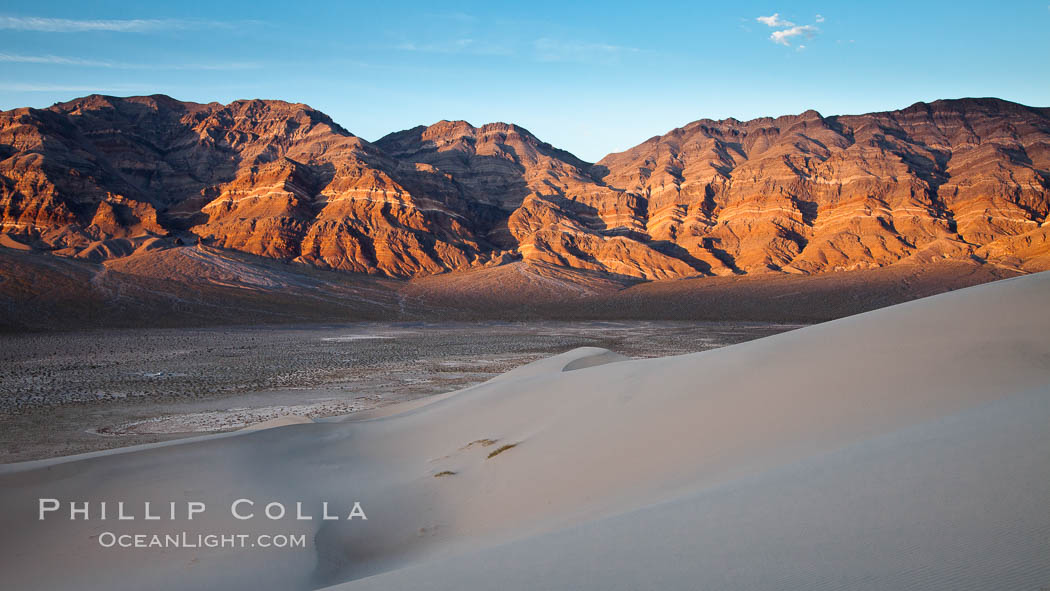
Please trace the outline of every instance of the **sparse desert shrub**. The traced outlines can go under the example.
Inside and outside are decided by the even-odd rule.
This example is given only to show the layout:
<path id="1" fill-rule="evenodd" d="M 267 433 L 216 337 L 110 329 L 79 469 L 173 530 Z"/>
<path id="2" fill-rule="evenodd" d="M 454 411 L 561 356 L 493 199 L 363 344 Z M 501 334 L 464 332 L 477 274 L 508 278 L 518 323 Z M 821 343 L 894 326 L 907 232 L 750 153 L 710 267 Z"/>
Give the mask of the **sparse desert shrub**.
<path id="1" fill-rule="evenodd" d="M 462 448 L 463 450 L 471 448 L 475 446 L 475 445 L 479 445 L 483 447 L 487 447 L 497 443 L 497 439 L 484 438 L 473 441 L 469 443 Z"/>
<path id="2" fill-rule="evenodd" d="M 511 444 L 506 444 L 501 446 L 488 454 L 488 460 L 503 452 L 516 447 L 519 443 L 513 443 Z"/>

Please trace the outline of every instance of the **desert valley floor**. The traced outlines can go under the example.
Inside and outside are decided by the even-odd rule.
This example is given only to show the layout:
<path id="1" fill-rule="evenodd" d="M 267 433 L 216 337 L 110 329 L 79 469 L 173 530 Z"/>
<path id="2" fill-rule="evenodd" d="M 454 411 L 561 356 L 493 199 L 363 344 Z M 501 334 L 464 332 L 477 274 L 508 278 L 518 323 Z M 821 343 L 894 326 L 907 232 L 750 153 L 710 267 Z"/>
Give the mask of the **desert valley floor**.
<path id="1" fill-rule="evenodd" d="M 706 350 L 771 335 L 799 326 L 794 324 L 745 322 L 661 322 L 657 321 L 575 322 L 550 321 L 526 323 L 497 322 L 475 323 L 369 323 L 236 328 L 103 330 L 0 336 L 0 456 L 0 463 L 50 457 L 230 430 L 292 414 L 317 418 L 351 413 L 464 388 L 532 361 L 582 346 L 604 347 L 635 358 L 666 356 Z"/>
<path id="2" fill-rule="evenodd" d="M 958 290 L 808 327 L 614 323 L 468 326 L 367 325 L 253 330 L 164 331 L 51 334 L 5 340 L 6 383 L 18 382 L 32 405 L 83 381 L 85 396 L 153 391 L 121 402 L 162 397 L 165 416 L 193 409 L 195 418 L 142 421 L 140 410 L 91 416 L 96 441 L 113 440 L 126 431 L 162 440 L 182 426 L 235 427 L 255 411 L 260 419 L 294 404 L 328 404 L 352 391 L 372 390 L 373 398 L 351 396 L 342 403 L 362 409 L 340 417 L 269 422 L 270 428 L 229 432 L 70 456 L 0 465 L 0 505 L 8 508 L 0 534 L 0 587 L 15 589 L 69 590 L 218 588 L 232 590 L 488 589 L 495 580 L 505 590 L 561 589 L 936 590 L 1038 589 L 1050 580 L 1050 430 L 1050 318 L 1045 314 L 1050 273 L 1040 273 Z M 161 521 L 39 518 L 37 504 L 43 498 L 123 501 L 134 507 L 195 501 L 216 509 L 202 520 L 174 514 Z M 308 542 L 296 549 L 185 545 L 157 550 L 107 547 L 102 536 L 180 535 L 234 533 L 252 539 L 277 534 L 298 535 Z M 243 519 L 222 509 L 241 497 L 294 506 L 367 507 L 368 520 Z M 263 402 L 216 379 L 212 360 L 257 388 L 281 390 Z M 171 398 L 179 383 L 227 392 L 215 404 Z M 396 404 L 373 408 L 393 391 L 364 387 L 385 379 L 392 383 L 418 380 Z M 36 414 L 40 423 L 75 424 L 95 411 L 63 417 L 61 410 Z M 359 357 L 374 366 L 371 374 L 327 370 Z M 50 442 L 61 454 L 82 443 L 67 431 Z M 140 361 L 126 355 L 130 346 L 147 352 Z M 107 402 L 65 407 L 104 410 Z M 287 380 L 317 387 L 292 391 Z M 284 363 L 271 350 L 292 352 Z"/>

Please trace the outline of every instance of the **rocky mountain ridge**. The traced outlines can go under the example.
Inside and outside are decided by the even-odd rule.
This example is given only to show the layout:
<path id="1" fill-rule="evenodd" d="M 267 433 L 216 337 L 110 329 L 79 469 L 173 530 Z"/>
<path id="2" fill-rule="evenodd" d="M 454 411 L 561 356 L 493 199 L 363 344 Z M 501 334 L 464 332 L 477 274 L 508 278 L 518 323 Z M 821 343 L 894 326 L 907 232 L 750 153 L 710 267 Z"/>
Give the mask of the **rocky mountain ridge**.
<path id="1" fill-rule="evenodd" d="M 814 111 L 774 119 L 697 121 L 591 164 L 546 143 L 517 125 L 497 123 L 475 127 L 461 120 L 416 127 L 367 143 L 307 105 L 257 100 L 202 104 L 180 102 L 165 96 L 118 98 L 95 95 L 46 108 L 0 111 L 0 238 L 6 243 L 99 262 L 193 242 L 316 267 L 397 277 L 410 277 L 501 265 L 520 260 L 640 279 L 767 273 L 813 274 L 947 259 L 976 261 L 1024 271 L 1050 269 L 1050 111 L 988 98 L 938 101 L 892 112 L 825 117 Z"/>

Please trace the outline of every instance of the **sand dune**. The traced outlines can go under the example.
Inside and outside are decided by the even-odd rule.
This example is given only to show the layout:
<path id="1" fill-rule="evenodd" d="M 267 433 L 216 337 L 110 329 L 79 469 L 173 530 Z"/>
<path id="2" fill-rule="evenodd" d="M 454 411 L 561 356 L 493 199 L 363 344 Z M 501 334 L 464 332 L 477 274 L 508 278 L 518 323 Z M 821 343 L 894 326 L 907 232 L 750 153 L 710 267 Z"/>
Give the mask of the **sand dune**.
<path id="1" fill-rule="evenodd" d="M 289 414 L 284 415 L 268 420 L 253 424 L 243 428 L 244 431 L 251 431 L 275 428 L 289 425 L 302 424 L 308 424 L 314 422 L 308 417 L 300 415 Z"/>
<path id="2" fill-rule="evenodd" d="M 490 589 L 495 579 L 503 590 L 564 589 L 744 589 L 749 590 L 820 589 L 1038 589 L 1050 579 L 1050 523 L 1046 509 L 1050 496 L 1050 437 L 1047 432 L 1050 392 L 1041 388 L 957 415 L 918 425 L 752 477 L 685 496 L 679 499 L 536 537 L 337 586 L 331 589 Z"/>
<path id="3" fill-rule="evenodd" d="M 1050 580 L 1050 370 L 1050 274 L 1043 273 L 970 288 L 704 353 L 646 360 L 624 360 L 603 349 L 583 348 L 543 360 L 466 390 L 373 415 L 239 433 L 156 446 L 0 467 L 0 501 L 5 509 L 0 535 L 0 586 L 21 589 L 318 589 L 483 589 L 621 589 L 1040 588 Z M 306 550 L 104 549 L 92 538 L 102 532 L 303 533 L 310 541 Z M 207 502 L 208 514 L 195 520 L 107 522 L 36 518 L 38 497 L 91 500 Z M 226 508 L 239 497 L 319 507 L 322 500 L 342 509 L 360 500 L 369 520 L 235 520 Z"/>

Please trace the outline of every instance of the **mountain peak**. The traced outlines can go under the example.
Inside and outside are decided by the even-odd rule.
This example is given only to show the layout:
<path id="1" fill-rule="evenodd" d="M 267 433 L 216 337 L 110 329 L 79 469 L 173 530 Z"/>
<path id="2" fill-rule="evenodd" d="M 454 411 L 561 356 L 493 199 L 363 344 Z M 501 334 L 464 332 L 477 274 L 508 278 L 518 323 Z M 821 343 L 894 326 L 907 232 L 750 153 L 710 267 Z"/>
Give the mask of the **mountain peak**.
<path id="1" fill-rule="evenodd" d="M 965 97 L 956 99 L 941 99 L 930 102 L 918 102 L 906 108 L 900 110 L 901 113 L 926 112 L 932 113 L 981 114 L 997 116 L 1006 114 L 1023 116 L 1035 114 L 1046 116 L 1050 109 L 1044 108 L 1032 107 L 994 97 Z"/>

